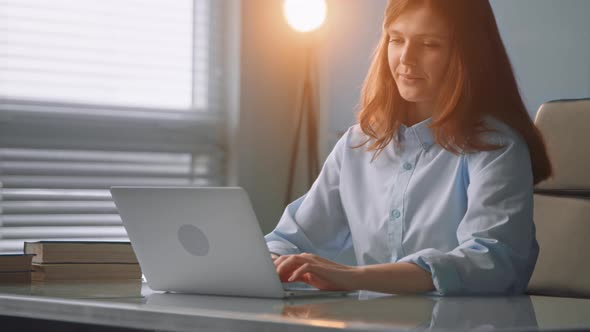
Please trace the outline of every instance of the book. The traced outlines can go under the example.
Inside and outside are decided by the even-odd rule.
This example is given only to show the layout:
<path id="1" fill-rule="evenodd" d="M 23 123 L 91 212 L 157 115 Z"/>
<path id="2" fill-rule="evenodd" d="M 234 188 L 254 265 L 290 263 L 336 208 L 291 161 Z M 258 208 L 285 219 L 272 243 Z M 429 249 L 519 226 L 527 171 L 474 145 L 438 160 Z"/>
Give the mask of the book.
<path id="1" fill-rule="evenodd" d="M 33 263 L 128 263 L 137 264 L 138 262 L 130 242 L 98 242 L 100 241 L 86 242 L 56 241 L 40 241 L 38 242 L 24 242 L 24 254 L 34 254 Z"/>
<path id="2" fill-rule="evenodd" d="M 2 254 L 0 257 L 0 272 L 24 272 L 31 271 L 31 263 L 34 255 L 22 254 Z"/>
<path id="3" fill-rule="evenodd" d="M 0 272 L 0 283 L 29 283 L 31 280 L 31 276 L 32 274 L 30 270 L 28 271 L 6 272 Z"/>
<path id="4" fill-rule="evenodd" d="M 141 279 L 142 273 L 139 264 L 119 263 L 105 263 L 83 264 L 58 264 L 54 263 L 48 264 L 41 264 L 33 263 L 32 281 L 62 280 L 118 280 Z"/>
<path id="5" fill-rule="evenodd" d="M 131 279 L 127 280 L 55 280 L 35 281 L 30 284 L 29 294 L 39 296 L 47 296 L 65 298 L 87 299 L 108 298 L 141 298 L 141 294 L 143 284 L 141 279 Z"/>

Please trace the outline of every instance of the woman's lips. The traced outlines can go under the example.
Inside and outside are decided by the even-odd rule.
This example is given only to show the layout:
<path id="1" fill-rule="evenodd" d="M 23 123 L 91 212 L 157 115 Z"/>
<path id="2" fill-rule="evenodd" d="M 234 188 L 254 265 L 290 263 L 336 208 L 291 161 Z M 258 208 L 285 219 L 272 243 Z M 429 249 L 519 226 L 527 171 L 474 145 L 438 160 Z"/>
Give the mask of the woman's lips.
<path id="1" fill-rule="evenodd" d="M 399 76 L 409 79 L 421 79 L 422 77 L 420 76 L 408 74 L 404 74 L 398 73 Z"/>
<path id="2" fill-rule="evenodd" d="M 398 74 L 399 77 L 401 81 L 407 84 L 413 84 L 423 80 L 423 78 L 418 76 L 408 75 L 402 74 Z"/>

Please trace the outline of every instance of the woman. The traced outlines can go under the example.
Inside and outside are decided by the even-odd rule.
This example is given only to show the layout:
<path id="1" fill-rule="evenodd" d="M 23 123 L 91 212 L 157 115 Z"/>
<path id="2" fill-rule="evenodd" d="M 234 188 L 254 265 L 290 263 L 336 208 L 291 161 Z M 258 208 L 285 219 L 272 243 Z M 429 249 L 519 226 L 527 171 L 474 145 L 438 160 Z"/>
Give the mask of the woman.
<path id="1" fill-rule="evenodd" d="M 288 206 L 274 231 L 265 237 L 281 280 L 305 282 L 321 289 L 334 290 L 366 290 L 390 293 L 418 293 L 434 291 L 440 294 L 518 294 L 525 291 L 539 252 L 533 221 L 533 185 L 550 176 L 551 168 L 542 138 L 526 112 L 488 0 L 390 0 L 386 9 L 382 36 L 362 91 L 359 122 L 345 133 L 328 157 L 318 178 L 307 194 Z M 359 266 L 346 266 L 329 261 L 351 245 L 354 249 Z"/>

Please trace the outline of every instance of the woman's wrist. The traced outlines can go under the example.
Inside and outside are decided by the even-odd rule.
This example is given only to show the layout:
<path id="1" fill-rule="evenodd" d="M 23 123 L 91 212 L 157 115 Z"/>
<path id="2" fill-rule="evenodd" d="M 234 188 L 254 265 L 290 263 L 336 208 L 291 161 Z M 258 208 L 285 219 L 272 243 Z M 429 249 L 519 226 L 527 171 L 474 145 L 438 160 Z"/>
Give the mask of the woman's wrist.
<path id="1" fill-rule="evenodd" d="M 388 263 L 382 264 L 354 267 L 349 284 L 354 290 L 365 290 L 386 293 L 421 293 L 434 290 L 431 274 L 416 265 L 412 263 Z"/>
<path id="2" fill-rule="evenodd" d="M 350 285 L 350 290 L 362 290 L 367 288 L 366 283 L 366 278 L 367 270 L 365 266 L 356 266 L 351 269 Z"/>

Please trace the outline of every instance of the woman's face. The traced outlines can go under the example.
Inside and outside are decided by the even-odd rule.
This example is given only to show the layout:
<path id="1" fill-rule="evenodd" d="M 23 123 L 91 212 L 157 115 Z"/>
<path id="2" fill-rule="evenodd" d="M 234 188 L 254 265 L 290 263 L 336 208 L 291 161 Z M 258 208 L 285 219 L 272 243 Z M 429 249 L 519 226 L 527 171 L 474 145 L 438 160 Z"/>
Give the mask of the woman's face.
<path id="1" fill-rule="evenodd" d="M 389 38 L 388 55 L 389 66 L 402 98 L 409 102 L 427 105 L 432 108 L 444 80 L 444 75 L 448 66 L 451 51 L 450 38 L 450 30 L 445 21 L 428 6 L 421 6 L 416 8 L 410 8 L 406 10 L 392 22 L 388 29 Z"/>

